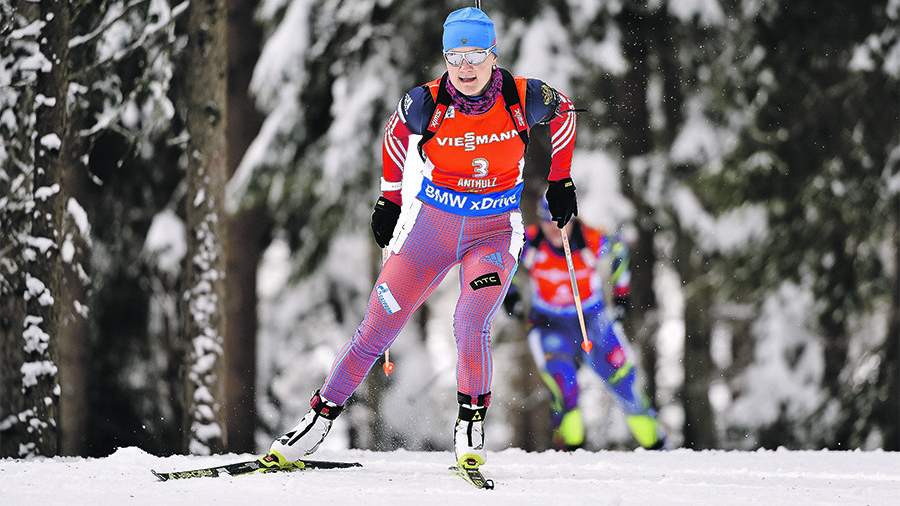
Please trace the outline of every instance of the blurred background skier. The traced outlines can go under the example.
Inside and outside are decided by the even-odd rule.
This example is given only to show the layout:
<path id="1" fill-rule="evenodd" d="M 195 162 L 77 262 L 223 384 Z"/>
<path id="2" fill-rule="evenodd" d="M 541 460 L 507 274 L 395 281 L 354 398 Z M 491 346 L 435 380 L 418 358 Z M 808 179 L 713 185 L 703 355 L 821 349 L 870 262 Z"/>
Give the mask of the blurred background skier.
<path id="1" fill-rule="evenodd" d="M 519 266 L 528 272 L 531 287 L 528 338 L 530 350 L 544 382 L 551 394 L 551 412 L 554 444 L 559 448 L 572 450 L 581 447 L 586 439 L 582 414 L 578 405 L 579 391 L 577 372 L 582 365 L 587 365 L 603 380 L 624 411 L 629 429 L 640 446 L 649 449 L 664 448 L 665 436 L 649 400 L 639 387 L 637 369 L 631 360 L 622 328 L 618 321 L 630 306 L 630 273 L 627 247 L 623 242 L 586 225 L 576 218 L 564 226 L 570 241 L 572 257 L 589 339 L 595 344 L 589 354 L 580 347 L 582 338 L 560 232 L 549 211 L 546 200 L 542 200 L 538 207 L 539 224 L 526 228 L 526 243 Z M 514 316 L 523 316 L 523 303 L 520 290 L 514 284 L 503 301 L 506 312 Z"/>

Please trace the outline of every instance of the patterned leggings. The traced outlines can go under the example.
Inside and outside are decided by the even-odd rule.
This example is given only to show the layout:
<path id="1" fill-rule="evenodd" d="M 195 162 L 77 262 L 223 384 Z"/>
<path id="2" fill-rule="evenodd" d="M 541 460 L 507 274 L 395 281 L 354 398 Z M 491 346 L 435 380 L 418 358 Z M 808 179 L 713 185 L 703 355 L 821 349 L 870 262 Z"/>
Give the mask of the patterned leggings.
<path id="1" fill-rule="evenodd" d="M 457 364 L 458 391 L 474 397 L 491 391 L 492 373 L 490 324 L 509 287 L 523 242 L 523 229 L 520 212 L 515 211 L 486 217 L 465 217 L 439 210 L 417 200 L 399 220 L 390 248 L 392 253 L 384 265 L 369 299 L 366 315 L 352 338 L 339 352 L 321 392 L 325 398 L 340 405 L 344 404 L 363 380 L 379 357 L 392 343 L 412 314 L 430 295 L 453 266 L 460 264 L 460 294 L 455 310 L 453 327 L 458 351 Z"/>

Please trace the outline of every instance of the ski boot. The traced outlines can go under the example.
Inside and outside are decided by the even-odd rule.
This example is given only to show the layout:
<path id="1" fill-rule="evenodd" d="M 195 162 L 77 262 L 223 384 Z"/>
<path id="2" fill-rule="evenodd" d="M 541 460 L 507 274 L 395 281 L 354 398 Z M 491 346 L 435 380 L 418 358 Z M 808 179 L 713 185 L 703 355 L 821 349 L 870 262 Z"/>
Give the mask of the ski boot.
<path id="1" fill-rule="evenodd" d="M 330 430 L 334 419 L 342 412 L 344 406 L 339 406 L 327 400 L 317 390 L 310 401 L 311 408 L 301 420 L 292 428 L 272 443 L 268 455 L 260 459 L 260 463 L 267 468 L 287 469 L 294 466 L 294 462 L 316 451 Z"/>
<path id="2" fill-rule="evenodd" d="M 585 430 L 581 413 L 579 407 L 565 412 L 561 417 L 559 425 L 553 432 L 553 443 L 555 448 L 564 451 L 575 451 L 583 446 L 585 439 Z"/>
<path id="3" fill-rule="evenodd" d="M 465 469 L 477 469 L 486 462 L 486 452 L 484 444 L 484 420 L 490 400 L 490 393 L 484 394 L 474 397 L 460 393 L 458 393 L 459 411 L 454 431 L 455 455 L 459 467 Z"/>
<path id="4" fill-rule="evenodd" d="M 661 426 L 655 417 L 655 411 L 649 414 L 641 415 L 630 415 L 626 416 L 626 422 L 633 436 L 640 446 L 649 450 L 660 450 L 666 448 L 666 436 Z"/>

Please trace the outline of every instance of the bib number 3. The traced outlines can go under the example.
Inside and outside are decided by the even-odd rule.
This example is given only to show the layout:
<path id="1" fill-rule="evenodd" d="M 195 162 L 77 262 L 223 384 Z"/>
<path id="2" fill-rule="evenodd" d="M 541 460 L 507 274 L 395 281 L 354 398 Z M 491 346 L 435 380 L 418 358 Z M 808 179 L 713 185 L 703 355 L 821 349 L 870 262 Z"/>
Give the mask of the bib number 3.
<path id="1" fill-rule="evenodd" d="M 471 162 L 474 168 L 473 177 L 478 178 L 482 178 L 488 176 L 488 167 L 489 165 L 487 160 L 483 158 L 476 158 Z"/>

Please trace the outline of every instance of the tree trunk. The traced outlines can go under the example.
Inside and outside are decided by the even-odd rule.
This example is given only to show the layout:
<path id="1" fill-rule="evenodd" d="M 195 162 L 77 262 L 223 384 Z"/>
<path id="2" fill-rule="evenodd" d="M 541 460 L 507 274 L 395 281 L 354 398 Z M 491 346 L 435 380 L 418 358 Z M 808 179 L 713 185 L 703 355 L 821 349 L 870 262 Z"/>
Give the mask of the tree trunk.
<path id="1" fill-rule="evenodd" d="M 679 229 L 676 249 L 678 270 L 685 288 L 685 329 L 683 402 L 685 415 L 684 424 L 684 446 L 693 449 L 711 449 L 717 446 L 715 419 L 709 397 L 709 387 L 711 382 L 713 366 L 710 347 L 714 320 L 712 310 L 714 291 L 708 275 L 702 268 L 707 264 L 704 256 L 688 236 L 686 231 Z"/>
<path id="2" fill-rule="evenodd" d="M 59 245 L 62 220 L 62 204 L 65 200 L 64 190 L 61 186 L 63 173 L 61 144 L 66 125 L 68 14 L 67 3 L 61 0 L 50 0 L 40 3 L 40 18 L 45 24 L 39 37 L 40 51 L 49 60 L 38 73 L 36 91 L 34 162 L 33 184 L 34 200 L 33 218 L 29 243 L 34 253 L 26 256 L 25 279 L 24 362 L 21 369 L 25 411 L 18 417 L 28 429 L 21 433 L 19 456 L 45 455 L 52 456 L 59 452 L 59 393 L 57 355 L 59 318 L 62 299 L 59 288 L 62 271 L 59 260 Z"/>
<path id="3" fill-rule="evenodd" d="M 622 33 L 623 52 L 630 65 L 617 91 L 616 99 L 612 105 L 612 114 L 616 123 L 622 131 L 622 150 L 626 160 L 632 157 L 646 155 L 652 151 L 652 140 L 650 136 L 650 117 L 646 99 L 649 75 L 647 40 L 651 40 L 645 16 L 635 11 L 631 4 L 626 4 L 616 19 Z M 623 187 L 627 190 L 632 186 L 626 183 Z"/>
<path id="4" fill-rule="evenodd" d="M 625 320 L 626 332 L 640 350 L 640 358 L 647 395 L 655 400 L 657 359 L 656 335 L 659 328 L 658 306 L 654 290 L 654 271 L 657 260 L 655 248 L 655 232 L 659 227 L 652 207 L 645 202 L 642 195 L 635 187 L 643 188 L 645 182 L 639 181 L 631 174 L 630 162 L 648 154 L 652 149 L 649 112 L 646 100 L 649 74 L 647 42 L 651 36 L 644 18 L 631 7 L 625 7 L 616 19 L 623 33 L 623 48 L 626 59 L 632 64 L 618 87 L 613 113 L 615 121 L 622 130 L 622 154 L 627 163 L 622 174 L 622 191 L 636 207 L 635 225 L 638 233 L 637 243 L 631 249 L 631 294 L 633 309 Z"/>
<path id="5" fill-rule="evenodd" d="M 226 218 L 227 234 L 225 245 L 226 270 L 225 289 L 226 322 L 224 338 L 225 382 L 224 412 L 228 450 L 234 452 L 253 452 L 255 448 L 254 435 L 256 427 L 256 348 L 257 314 L 256 274 L 262 254 L 269 241 L 269 226 L 264 207 L 260 205 L 249 209 L 242 208 Z M 263 117 L 255 107 L 249 92 L 250 77 L 260 52 L 261 34 L 253 19 L 258 0 L 228 0 L 228 81 L 227 124 L 228 174 L 233 175 L 262 124 Z"/>
<path id="6" fill-rule="evenodd" d="M 187 211 L 188 249 L 186 270 L 185 319 L 186 336 L 190 341 L 186 389 L 186 424 L 187 450 L 194 454 L 208 454 L 223 450 L 223 424 L 220 404 L 223 398 L 222 371 L 224 320 L 224 276 L 222 207 L 227 169 L 226 136 L 226 87 L 225 12 L 224 0 L 195 0 L 191 3 L 188 24 L 189 43 L 187 49 L 186 89 L 187 127 L 190 138 L 188 149 L 188 191 L 186 201 Z"/>
<path id="7" fill-rule="evenodd" d="M 24 350 L 22 344 L 22 327 L 25 315 L 23 269 L 25 248 L 24 239 L 28 234 L 30 227 L 30 216 L 28 210 L 32 197 L 28 184 L 34 153 L 31 147 L 33 127 L 31 121 L 34 101 L 33 86 L 20 86 L 16 91 L 20 92 L 13 105 L 19 127 L 15 131 L 0 130 L 7 156 L 0 170 L 4 171 L 6 178 L 0 178 L 0 193 L 6 200 L 5 205 L 0 206 L 0 236 L 4 239 L 0 247 L 0 457 L 19 457 L 19 444 L 24 430 L 18 415 L 24 411 L 21 368 L 24 358 Z M 8 35 L 39 16 L 38 5 L 26 4 L 21 0 L 8 7 L 4 6 L 3 15 L 8 15 L 13 22 L 12 13 L 20 13 L 25 20 L 21 23 L 0 23 L 0 43 L 3 51 L 12 50 L 13 39 Z M 26 76 L 21 67 L 13 67 L 10 82 L 25 82 Z"/>
<path id="8" fill-rule="evenodd" d="M 857 404 L 858 397 L 847 385 L 847 377 L 843 374 L 848 362 L 850 336 L 847 327 L 847 311 L 842 299 L 833 295 L 846 291 L 843 287 L 855 285 L 849 278 L 853 273 L 846 267 L 853 261 L 844 255 L 841 249 L 836 246 L 830 249 L 835 257 L 835 265 L 827 280 L 825 292 L 832 296 L 824 301 L 825 308 L 819 316 L 819 322 L 822 330 L 824 367 L 822 379 L 827 396 L 822 405 L 824 409 L 833 406 L 839 406 L 839 415 L 832 421 L 830 431 L 820 431 L 819 435 L 826 435 L 821 444 L 832 450 L 839 450 L 851 447 L 856 444 L 852 439 L 855 432 L 866 424 L 865 418 L 861 413 Z"/>
<path id="9" fill-rule="evenodd" d="M 883 438 L 883 449 L 890 451 L 900 450 L 900 426 L 897 422 L 897 415 L 900 411 L 900 199 L 894 198 L 894 266 L 890 323 L 884 346 L 877 383 L 879 394 L 878 399 L 885 399 L 877 406 L 875 416 L 877 425 L 881 430 Z"/>
<path id="10" fill-rule="evenodd" d="M 19 444 L 25 440 L 24 434 L 25 428 L 19 420 L 18 415 L 25 411 L 22 393 L 22 376 L 20 371 L 24 358 L 21 331 L 25 313 L 24 300 L 18 293 L 14 296 L 5 294 L 0 299 L 0 457 L 19 457 Z M 25 290 L 17 280 L 10 277 L 6 281 L 13 284 L 4 288 L 16 288 L 20 293 Z"/>
<path id="11" fill-rule="evenodd" d="M 83 210 L 80 204 L 85 173 L 79 166 L 77 159 L 81 147 L 78 133 L 67 127 L 64 144 L 63 165 L 70 168 L 63 176 L 63 186 L 71 197 L 66 203 L 63 225 L 62 267 L 64 271 L 61 289 L 61 323 L 59 330 L 60 381 L 63 386 L 60 401 L 60 421 L 61 455 L 82 456 L 86 446 L 88 429 L 87 373 L 89 318 L 88 288 L 90 280 L 87 271 L 90 264 L 90 231 L 80 227 L 87 227 L 88 223 L 79 221 L 86 216 L 80 214 Z"/>
<path id="12" fill-rule="evenodd" d="M 631 246 L 631 309 L 624 320 L 624 326 L 627 336 L 636 344 L 640 354 L 640 363 L 644 378 L 645 391 L 650 400 L 655 400 L 657 391 L 656 376 L 658 364 L 656 336 L 660 326 L 659 313 L 654 287 L 654 270 L 657 259 L 655 248 L 655 232 L 651 225 L 653 221 L 649 216 L 638 218 L 638 240 L 636 245 Z M 641 206 L 646 213 L 653 213 L 648 206 Z"/>
<path id="13" fill-rule="evenodd" d="M 674 142 L 684 119 L 683 106 L 684 99 L 683 86 L 682 64 L 679 60 L 678 49 L 678 42 L 673 34 L 674 19 L 669 15 L 667 7 L 664 5 L 656 11 L 652 17 L 652 27 L 648 34 L 652 39 L 653 52 L 656 56 L 657 69 L 663 82 L 662 103 L 665 113 L 666 128 L 663 129 L 661 143 L 667 151 Z"/>

